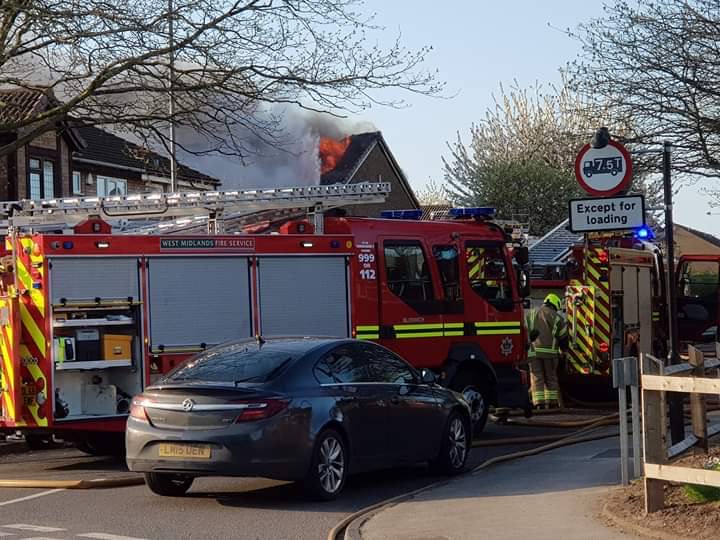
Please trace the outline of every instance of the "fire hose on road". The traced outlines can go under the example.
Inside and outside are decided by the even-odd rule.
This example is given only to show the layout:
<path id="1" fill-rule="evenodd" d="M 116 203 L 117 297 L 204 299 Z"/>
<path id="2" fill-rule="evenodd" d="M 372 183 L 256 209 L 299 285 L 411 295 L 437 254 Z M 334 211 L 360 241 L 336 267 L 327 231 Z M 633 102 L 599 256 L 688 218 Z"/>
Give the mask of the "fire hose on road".
<path id="1" fill-rule="evenodd" d="M 594 419 L 571 422 L 545 422 L 543 427 L 582 427 L 569 435 L 553 435 L 509 438 L 474 442 L 471 447 L 476 448 L 538 442 L 548 443 L 535 448 L 510 453 L 488 459 L 468 471 L 465 475 L 474 473 L 500 463 L 531 456 L 566 446 L 618 436 L 617 431 L 598 433 L 592 433 L 601 428 L 618 424 L 618 413 Z M 388 505 L 404 501 L 426 491 L 448 484 L 453 479 L 436 482 L 415 490 L 381 501 L 349 515 L 331 529 L 327 535 L 327 540 L 339 540 L 358 537 L 351 532 L 358 529 L 372 515 Z"/>

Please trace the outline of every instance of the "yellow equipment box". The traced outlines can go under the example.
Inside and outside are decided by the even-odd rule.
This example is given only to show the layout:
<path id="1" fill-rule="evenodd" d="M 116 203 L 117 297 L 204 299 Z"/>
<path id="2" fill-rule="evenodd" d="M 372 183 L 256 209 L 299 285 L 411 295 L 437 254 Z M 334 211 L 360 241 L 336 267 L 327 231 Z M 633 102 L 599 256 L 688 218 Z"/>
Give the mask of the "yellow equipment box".
<path id="1" fill-rule="evenodd" d="M 104 334 L 102 339 L 103 353 L 103 360 L 130 360 L 132 356 L 131 352 L 132 336 L 126 335 Z"/>

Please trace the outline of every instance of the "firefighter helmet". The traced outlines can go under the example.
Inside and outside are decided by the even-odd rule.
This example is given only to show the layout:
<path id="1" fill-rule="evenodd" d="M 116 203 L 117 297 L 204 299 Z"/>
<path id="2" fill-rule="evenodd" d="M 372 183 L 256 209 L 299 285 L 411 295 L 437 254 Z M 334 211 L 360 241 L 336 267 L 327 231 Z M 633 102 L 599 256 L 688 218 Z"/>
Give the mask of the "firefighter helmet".
<path id="1" fill-rule="evenodd" d="M 561 309 L 561 299 L 556 294 L 552 293 L 550 293 L 545 297 L 544 302 L 545 303 L 553 307 L 558 311 L 562 310 Z"/>

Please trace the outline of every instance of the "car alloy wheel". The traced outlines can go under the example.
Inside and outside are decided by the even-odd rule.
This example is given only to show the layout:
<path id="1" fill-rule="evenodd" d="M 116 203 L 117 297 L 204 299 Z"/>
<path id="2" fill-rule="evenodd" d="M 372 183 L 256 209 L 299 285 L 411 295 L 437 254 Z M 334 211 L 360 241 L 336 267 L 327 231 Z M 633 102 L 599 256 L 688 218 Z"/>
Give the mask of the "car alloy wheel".
<path id="1" fill-rule="evenodd" d="M 467 450 L 467 439 L 465 426 L 461 418 L 455 416 L 451 423 L 448 432 L 448 442 L 449 460 L 453 469 L 458 469 L 462 468 L 465 462 Z"/>
<path id="2" fill-rule="evenodd" d="M 318 473 L 321 486 L 328 494 L 335 494 L 342 486 L 345 474 L 345 461 L 342 443 L 333 436 L 329 436 L 321 442 L 318 466 Z"/>

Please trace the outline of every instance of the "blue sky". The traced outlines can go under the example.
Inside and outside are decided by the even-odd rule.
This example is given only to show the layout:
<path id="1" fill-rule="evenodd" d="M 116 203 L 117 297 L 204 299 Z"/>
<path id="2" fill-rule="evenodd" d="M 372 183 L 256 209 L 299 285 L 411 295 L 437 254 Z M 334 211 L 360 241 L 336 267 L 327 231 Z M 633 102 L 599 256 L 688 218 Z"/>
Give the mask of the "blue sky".
<path id="1" fill-rule="evenodd" d="M 492 95 L 498 93 L 500 83 L 510 85 L 516 80 L 523 88 L 537 83 L 557 83 L 560 78 L 558 68 L 574 58 L 579 51 L 579 45 L 559 30 L 602 15 L 602 2 L 551 0 L 543 2 L 528 0 L 444 0 L 366 0 L 366 10 L 377 14 L 376 22 L 386 27 L 388 36 L 393 37 L 401 31 L 403 43 L 412 48 L 430 45 L 434 48 L 427 60 L 427 67 L 440 70 L 440 78 L 447 82 L 447 95 L 458 95 L 451 99 L 437 99 L 407 94 L 402 94 L 410 107 L 398 110 L 376 107 L 366 112 L 363 117 L 373 122 L 383 133 L 397 159 L 415 188 L 425 185 L 430 178 L 442 182 L 442 156 L 447 154 L 446 142 L 454 140 L 458 131 L 467 141 L 470 125 L 482 118 L 485 110 L 492 105 Z M 720 235 L 720 215 L 707 216 L 709 198 L 699 193 L 699 185 L 682 188 L 675 201 L 675 217 L 677 222 Z"/>

